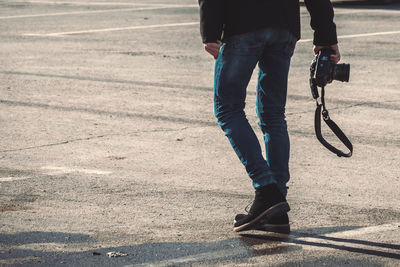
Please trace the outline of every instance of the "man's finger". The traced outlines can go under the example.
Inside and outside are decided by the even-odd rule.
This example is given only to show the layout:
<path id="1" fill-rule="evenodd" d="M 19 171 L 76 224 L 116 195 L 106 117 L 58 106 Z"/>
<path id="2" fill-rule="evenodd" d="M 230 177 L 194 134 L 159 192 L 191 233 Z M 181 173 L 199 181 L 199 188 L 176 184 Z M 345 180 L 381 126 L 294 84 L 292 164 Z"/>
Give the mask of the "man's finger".
<path id="1" fill-rule="evenodd" d="M 340 61 L 340 55 L 331 55 L 330 59 L 336 64 Z"/>
<path id="2" fill-rule="evenodd" d="M 207 48 L 206 46 L 205 50 L 206 48 L 206 51 L 214 56 L 218 54 L 219 52 L 220 51 L 214 48 Z"/>
<path id="3" fill-rule="evenodd" d="M 206 43 L 204 46 L 205 50 L 209 53 L 216 59 L 218 58 L 219 51 L 222 43 L 219 40 L 218 43 Z"/>
<path id="4" fill-rule="evenodd" d="M 209 47 L 207 46 L 205 47 L 206 51 L 219 51 L 219 48 L 215 47 Z"/>
<path id="5" fill-rule="evenodd" d="M 209 43 L 205 44 L 206 47 L 214 49 L 219 49 L 220 47 L 220 45 L 216 43 Z"/>

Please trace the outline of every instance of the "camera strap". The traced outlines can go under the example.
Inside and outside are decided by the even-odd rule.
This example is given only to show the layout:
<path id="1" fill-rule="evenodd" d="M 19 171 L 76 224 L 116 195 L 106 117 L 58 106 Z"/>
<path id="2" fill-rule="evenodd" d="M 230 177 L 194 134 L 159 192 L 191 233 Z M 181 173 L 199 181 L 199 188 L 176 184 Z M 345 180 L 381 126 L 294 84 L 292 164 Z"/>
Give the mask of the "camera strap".
<path id="1" fill-rule="evenodd" d="M 321 104 L 317 102 L 317 107 L 315 111 L 315 131 L 317 138 L 320 142 L 323 145 L 329 150 L 334 153 L 341 157 L 352 157 L 353 148 L 352 144 L 343 132 L 337 125 L 335 122 L 330 119 L 328 110 L 326 109 L 324 95 L 325 97 L 325 88 L 321 86 Z M 321 131 L 321 119 L 325 120 L 324 121 L 332 131 L 345 146 L 349 149 L 349 153 L 346 153 L 338 149 L 326 141 L 323 137 Z"/>

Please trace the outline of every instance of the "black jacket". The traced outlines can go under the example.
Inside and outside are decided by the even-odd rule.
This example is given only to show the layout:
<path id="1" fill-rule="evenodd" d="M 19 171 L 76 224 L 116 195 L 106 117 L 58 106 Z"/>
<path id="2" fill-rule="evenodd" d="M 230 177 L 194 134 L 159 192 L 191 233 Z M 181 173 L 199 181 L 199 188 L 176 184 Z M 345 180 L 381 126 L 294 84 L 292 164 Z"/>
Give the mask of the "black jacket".
<path id="1" fill-rule="evenodd" d="M 204 43 L 217 41 L 230 36 L 244 33 L 267 27 L 275 27 L 287 29 L 300 40 L 300 21 L 299 0 L 198 0 L 200 7 L 200 24 L 202 39 Z M 314 45 L 331 45 L 337 43 L 336 26 L 333 21 L 334 12 L 330 0 L 304 0 L 307 8 L 311 16 L 311 26 L 314 31 Z"/>

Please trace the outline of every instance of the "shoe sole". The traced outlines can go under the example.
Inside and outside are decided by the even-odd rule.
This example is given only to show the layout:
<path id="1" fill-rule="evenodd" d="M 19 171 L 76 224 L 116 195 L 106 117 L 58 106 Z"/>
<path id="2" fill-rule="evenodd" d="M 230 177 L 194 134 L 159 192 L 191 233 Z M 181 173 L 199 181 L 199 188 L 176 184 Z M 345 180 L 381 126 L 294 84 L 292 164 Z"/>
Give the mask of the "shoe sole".
<path id="1" fill-rule="evenodd" d="M 234 231 L 237 232 L 248 230 L 255 230 L 254 226 L 258 224 L 261 219 L 263 219 L 266 221 L 270 220 L 270 218 L 281 215 L 290 211 L 290 208 L 287 202 L 281 202 L 271 207 L 262 213 L 250 222 L 244 224 L 237 227 L 234 227 Z"/>
<path id="2" fill-rule="evenodd" d="M 269 232 L 285 234 L 289 234 L 290 232 L 290 225 L 288 224 L 283 224 L 279 225 L 273 224 L 264 224 L 259 226 L 258 227 L 254 229 L 256 230 Z"/>

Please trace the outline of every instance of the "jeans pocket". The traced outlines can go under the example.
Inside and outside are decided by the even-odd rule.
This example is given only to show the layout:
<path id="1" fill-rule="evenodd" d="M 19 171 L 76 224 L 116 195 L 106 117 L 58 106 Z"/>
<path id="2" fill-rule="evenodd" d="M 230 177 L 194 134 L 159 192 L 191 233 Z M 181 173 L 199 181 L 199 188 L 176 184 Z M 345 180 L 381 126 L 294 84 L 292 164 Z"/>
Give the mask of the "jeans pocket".
<path id="1" fill-rule="evenodd" d="M 294 51 L 296 46 L 297 40 L 297 39 L 294 35 L 289 32 L 286 34 L 288 34 L 286 43 L 284 47 L 286 52 L 289 57 L 293 56 Z"/>
<path id="2" fill-rule="evenodd" d="M 226 53 L 237 55 L 250 56 L 255 56 L 260 55 L 261 52 L 263 47 L 263 43 L 258 40 L 255 37 L 253 33 L 249 33 L 245 34 L 234 36 L 228 39 L 226 43 Z"/>

